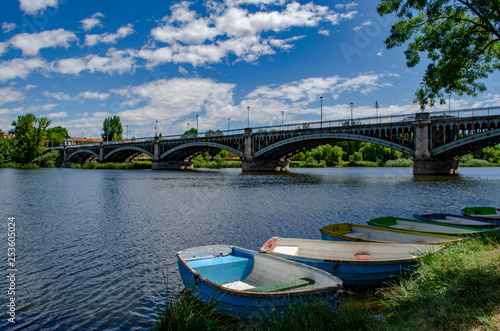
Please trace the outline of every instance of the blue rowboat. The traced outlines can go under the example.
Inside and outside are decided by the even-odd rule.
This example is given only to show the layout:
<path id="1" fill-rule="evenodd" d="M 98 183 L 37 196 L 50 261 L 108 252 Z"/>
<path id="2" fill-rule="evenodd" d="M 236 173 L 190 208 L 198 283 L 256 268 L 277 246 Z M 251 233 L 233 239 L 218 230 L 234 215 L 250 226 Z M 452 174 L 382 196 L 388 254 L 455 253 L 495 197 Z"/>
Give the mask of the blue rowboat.
<path id="1" fill-rule="evenodd" d="M 419 258 L 442 249 L 443 245 L 404 244 L 394 243 L 380 243 L 314 240 L 272 237 L 261 248 L 261 252 L 263 252 L 315 267 L 326 271 L 342 279 L 344 285 L 350 286 L 379 285 L 385 282 L 394 281 L 400 276 L 410 271 L 417 263 Z"/>
<path id="2" fill-rule="evenodd" d="M 386 217 L 382 217 L 369 220 L 368 224 L 375 226 L 383 227 L 393 229 L 402 229 L 413 232 L 445 235 L 465 237 L 487 235 L 496 229 L 474 228 L 441 223 L 422 221 L 423 220 L 408 219 L 388 216 Z"/>
<path id="3" fill-rule="evenodd" d="M 336 306 L 338 292 L 342 284 L 340 279 L 324 271 L 291 261 L 245 249 L 226 245 L 213 245 L 186 249 L 177 253 L 180 275 L 186 288 L 190 291 L 201 301 L 205 303 L 215 303 L 218 311 L 226 315 L 244 318 L 259 318 L 281 312 L 292 303 L 298 300 L 323 299 Z"/>
<path id="4" fill-rule="evenodd" d="M 338 241 L 376 242 L 395 243 L 412 243 L 435 244 L 441 244 L 447 242 L 459 241 L 461 238 L 453 236 L 424 233 L 399 229 L 386 228 L 382 227 L 348 223 L 342 223 L 338 224 L 334 224 L 323 227 L 320 229 L 323 240 Z"/>
<path id="5" fill-rule="evenodd" d="M 420 220 L 447 224 L 463 226 L 474 228 L 495 228 L 500 226 L 500 221 L 488 220 L 482 219 L 475 217 L 467 217 L 458 215 L 442 213 L 435 213 L 431 214 L 413 214 L 413 218 Z"/>

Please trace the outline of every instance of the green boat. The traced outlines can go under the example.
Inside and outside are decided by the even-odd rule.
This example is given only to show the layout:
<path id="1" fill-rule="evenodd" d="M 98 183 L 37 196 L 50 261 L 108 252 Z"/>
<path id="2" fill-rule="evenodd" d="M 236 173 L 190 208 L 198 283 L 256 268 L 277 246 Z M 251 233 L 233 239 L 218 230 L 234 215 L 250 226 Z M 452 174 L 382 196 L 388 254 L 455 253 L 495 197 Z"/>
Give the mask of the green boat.
<path id="1" fill-rule="evenodd" d="M 500 221 L 500 209 L 498 209 L 491 207 L 466 207 L 461 210 L 462 214 L 467 217 L 481 218 L 482 219 L 492 221 Z"/>
<path id="2" fill-rule="evenodd" d="M 412 219 L 408 219 L 389 216 L 372 219 L 367 222 L 371 225 L 387 228 L 404 230 L 414 232 L 419 232 L 424 233 L 466 237 L 469 236 L 483 236 L 490 233 L 492 231 L 496 231 L 496 228 L 492 229 L 481 229 L 456 225 L 424 221 Z"/>

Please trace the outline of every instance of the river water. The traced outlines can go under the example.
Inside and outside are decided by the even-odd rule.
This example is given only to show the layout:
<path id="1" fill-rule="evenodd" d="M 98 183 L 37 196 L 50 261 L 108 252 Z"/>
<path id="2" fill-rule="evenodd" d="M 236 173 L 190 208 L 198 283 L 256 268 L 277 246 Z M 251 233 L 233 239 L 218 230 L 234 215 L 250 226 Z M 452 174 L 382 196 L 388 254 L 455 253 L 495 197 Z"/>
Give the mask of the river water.
<path id="1" fill-rule="evenodd" d="M 320 239 L 319 228 L 328 224 L 346 222 L 365 223 L 367 219 L 390 215 L 410 218 L 413 213 L 436 212 L 458 213 L 461 207 L 477 205 L 500 206 L 500 168 L 462 168 L 460 177 L 414 177 L 411 168 L 328 168 L 324 169 L 293 169 L 287 174 L 243 174 L 240 169 L 182 171 L 46 169 L 0 169 L 0 253 L 1 276 L 0 285 L 0 329 L 25 330 L 49 329 L 54 330 L 80 329 L 141 330 L 153 326 L 158 308 L 163 307 L 166 296 L 181 290 L 181 282 L 177 272 L 176 252 L 188 247 L 212 244 L 231 244 L 256 250 L 271 236 Z M 15 295 L 8 295 L 10 285 L 7 254 L 9 232 L 15 232 Z M 15 324 L 8 321 L 8 308 L 11 298 L 15 299 Z M 15 217 L 15 229 L 8 229 L 8 217 Z"/>

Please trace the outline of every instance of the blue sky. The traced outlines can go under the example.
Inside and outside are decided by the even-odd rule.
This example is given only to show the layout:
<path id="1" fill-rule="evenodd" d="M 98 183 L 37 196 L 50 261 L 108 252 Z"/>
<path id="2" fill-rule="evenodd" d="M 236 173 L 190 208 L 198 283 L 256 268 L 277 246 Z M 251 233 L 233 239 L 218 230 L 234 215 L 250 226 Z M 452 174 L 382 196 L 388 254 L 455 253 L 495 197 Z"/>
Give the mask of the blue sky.
<path id="1" fill-rule="evenodd" d="M 413 104 L 414 92 L 419 86 L 425 63 L 411 70 L 406 67 L 403 48 L 386 50 L 383 41 L 389 34 L 394 17 L 381 17 L 376 14 L 376 1 L 345 1 L 319 0 L 314 2 L 278 0 L 172 1 L 142 0 L 101 1 L 51 0 L 0 0 L 0 116 L 0 128 L 7 132 L 13 119 L 29 112 L 50 118 L 54 126 L 65 126 L 73 137 L 96 137 L 100 135 L 103 121 L 106 117 L 119 115 L 124 127 L 128 125 L 130 136 L 140 137 L 153 136 L 156 120 L 163 135 L 178 134 L 196 125 L 196 114 L 200 131 L 227 129 L 229 117 L 231 129 L 246 127 L 249 106 L 251 126 L 278 125 L 283 118 L 285 123 L 320 120 L 319 96 L 323 96 L 323 121 L 350 117 L 350 103 L 354 102 L 354 117 L 374 116 L 376 100 L 380 104 L 379 114 L 414 113 L 420 108 Z M 451 96 L 451 108 L 458 108 L 500 105 L 499 75 L 495 74 L 486 80 L 488 91 L 474 99 Z"/>

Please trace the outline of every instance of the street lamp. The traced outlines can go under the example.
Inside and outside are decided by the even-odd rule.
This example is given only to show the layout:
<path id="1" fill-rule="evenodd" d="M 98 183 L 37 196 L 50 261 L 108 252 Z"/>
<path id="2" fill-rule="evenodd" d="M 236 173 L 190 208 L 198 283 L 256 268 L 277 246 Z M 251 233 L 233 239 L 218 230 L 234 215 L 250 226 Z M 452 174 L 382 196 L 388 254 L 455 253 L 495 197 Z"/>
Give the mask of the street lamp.
<path id="1" fill-rule="evenodd" d="M 155 120 L 156 125 L 155 128 L 155 137 L 158 136 L 158 120 Z"/>
<path id="2" fill-rule="evenodd" d="M 284 111 L 281 111 L 282 119 L 282 127 L 284 123 Z"/>
<path id="3" fill-rule="evenodd" d="M 197 134 L 199 132 L 198 129 L 198 121 L 199 115 L 196 115 L 196 121 L 197 121 L 196 126 Z"/>
<path id="4" fill-rule="evenodd" d="M 377 123 L 379 123 L 378 117 L 378 113 L 379 105 L 377 100 L 375 104 L 376 111 Z"/>
<path id="5" fill-rule="evenodd" d="M 322 128 L 322 102 L 324 98 L 322 97 L 324 96 L 320 96 L 319 98 L 321 103 L 321 108 L 320 123 L 320 128 Z"/>
<path id="6" fill-rule="evenodd" d="M 351 125 L 353 125 L 353 104 L 351 101 L 350 105 L 351 115 Z"/>
<path id="7" fill-rule="evenodd" d="M 248 113 L 248 123 L 247 127 L 249 128 L 250 127 L 249 124 L 249 114 L 250 108 L 248 105 L 247 109 Z"/>
<path id="8" fill-rule="evenodd" d="M 127 135 L 127 141 L 129 139 L 129 135 L 128 134 L 129 130 L 128 129 L 128 125 L 126 125 Z"/>
<path id="9" fill-rule="evenodd" d="M 230 118 L 228 118 L 228 132 L 230 129 Z"/>

